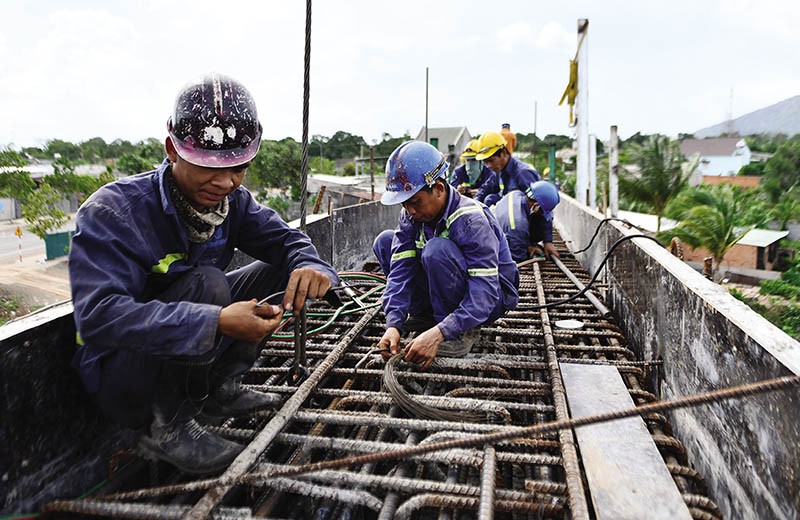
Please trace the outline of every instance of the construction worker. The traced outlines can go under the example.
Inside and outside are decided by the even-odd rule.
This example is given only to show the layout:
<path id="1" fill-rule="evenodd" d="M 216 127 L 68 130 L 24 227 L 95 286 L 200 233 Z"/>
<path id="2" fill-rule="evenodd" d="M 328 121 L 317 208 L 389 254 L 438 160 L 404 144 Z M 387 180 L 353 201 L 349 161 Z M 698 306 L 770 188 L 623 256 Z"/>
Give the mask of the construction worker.
<path id="1" fill-rule="evenodd" d="M 333 268 L 320 259 L 308 237 L 284 223 L 273 210 L 259 204 L 241 184 L 249 164 L 259 149 L 262 132 L 254 100 L 245 87 L 231 78 L 214 74 L 187 85 L 177 97 L 165 142 L 167 157 L 158 169 L 110 183 L 93 194 L 80 208 L 68 262 L 79 346 L 72 363 L 105 414 L 123 426 L 141 429 L 140 448 L 150 457 L 161 459 L 188 473 L 205 474 L 225 470 L 244 447 L 201 427 L 195 417 L 234 417 L 280 403 L 278 394 L 263 394 L 240 386 L 241 374 L 250 368 L 260 352 L 259 343 L 276 329 L 285 310 L 300 311 L 308 298 L 319 298 L 339 281 Z M 259 260 L 226 274 L 236 248 Z M 260 298 L 284 290 L 281 306 L 256 303 Z"/>
<path id="2" fill-rule="evenodd" d="M 478 139 L 474 139 L 469 142 L 461 156 L 463 164 L 454 169 L 452 173 L 450 184 L 456 188 L 460 194 L 473 197 L 477 194 L 479 187 L 489 180 L 495 174 L 492 170 L 485 166 L 483 162 L 475 159 L 478 149 Z"/>
<path id="3" fill-rule="evenodd" d="M 400 335 L 413 329 L 421 332 L 406 347 L 405 360 L 429 367 L 444 341 L 452 355 L 465 355 L 476 335 L 465 333 L 482 324 L 494 320 L 518 304 L 519 273 L 511 257 L 505 237 L 491 211 L 481 203 L 462 196 L 444 180 L 448 165 L 442 154 L 429 144 L 418 141 L 410 141 L 400 145 L 389 157 L 386 167 L 386 190 L 381 199 L 384 205 L 403 204 L 397 230 L 386 230 L 376 237 L 373 248 L 383 270 L 388 276 L 382 304 L 386 318 L 386 331 L 377 345 L 393 354 L 400 350 Z"/>
<path id="4" fill-rule="evenodd" d="M 480 188 L 476 198 L 483 201 L 488 205 L 495 205 L 512 191 L 518 191 L 524 193 L 534 182 L 542 180 L 537 171 L 530 165 L 512 156 L 507 149 L 505 138 L 495 132 L 485 132 L 479 140 L 479 150 L 476 156 L 476 160 L 481 160 L 497 174 L 491 181 L 486 183 Z M 559 256 L 551 241 L 543 241 L 544 255 L 549 259 L 551 255 Z M 552 237 L 552 222 L 548 221 L 543 224 L 546 228 L 545 237 Z M 531 230 L 538 228 L 534 226 Z"/>
<path id="5" fill-rule="evenodd" d="M 506 141 L 509 153 L 513 154 L 513 150 L 516 148 L 517 140 L 515 133 L 511 131 L 509 123 L 503 123 L 500 134 L 503 136 Z"/>
<path id="6" fill-rule="evenodd" d="M 533 183 L 524 192 L 516 190 L 510 192 L 499 201 L 494 207 L 494 212 L 498 221 L 506 236 L 512 257 L 517 263 L 544 253 L 538 244 L 543 243 L 552 245 L 552 211 L 560 200 L 558 190 L 548 181 L 541 180 Z M 551 250 L 549 254 L 559 254 Z"/>

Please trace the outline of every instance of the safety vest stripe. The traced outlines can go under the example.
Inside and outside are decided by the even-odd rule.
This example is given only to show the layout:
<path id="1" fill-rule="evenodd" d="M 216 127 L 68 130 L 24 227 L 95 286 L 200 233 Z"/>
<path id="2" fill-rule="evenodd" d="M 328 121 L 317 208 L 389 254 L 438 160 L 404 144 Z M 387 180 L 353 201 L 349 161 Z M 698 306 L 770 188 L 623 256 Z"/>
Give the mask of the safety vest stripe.
<path id="1" fill-rule="evenodd" d="M 155 265 L 151 267 L 151 271 L 154 273 L 166 274 L 168 271 L 171 264 L 180 259 L 186 258 L 186 253 L 170 253 L 163 258 Z"/>
<path id="2" fill-rule="evenodd" d="M 454 221 L 463 215 L 466 214 L 482 211 L 482 209 L 479 205 L 475 204 L 468 207 L 464 207 L 459 209 L 454 212 L 446 219 L 446 225 L 449 229 L 449 227 Z"/>
<path id="3" fill-rule="evenodd" d="M 416 257 L 416 251 L 414 250 L 408 250 L 396 253 L 391 256 L 391 261 L 395 261 L 403 259 L 408 258 Z"/>
<path id="4" fill-rule="evenodd" d="M 515 202 L 513 199 L 514 195 L 512 191 L 508 198 L 508 204 L 509 224 L 511 229 L 514 230 L 516 226 L 515 225 L 515 219 L 514 215 L 516 206 Z"/>
<path id="5" fill-rule="evenodd" d="M 498 275 L 498 268 L 497 267 L 493 268 L 482 268 L 468 269 L 467 271 L 469 276 L 480 277 L 485 277 L 494 276 Z"/>
<path id="6" fill-rule="evenodd" d="M 76 332 L 76 344 L 80 346 L 86 345 L 85 344 L 80 334 L 81 333 Z"/>

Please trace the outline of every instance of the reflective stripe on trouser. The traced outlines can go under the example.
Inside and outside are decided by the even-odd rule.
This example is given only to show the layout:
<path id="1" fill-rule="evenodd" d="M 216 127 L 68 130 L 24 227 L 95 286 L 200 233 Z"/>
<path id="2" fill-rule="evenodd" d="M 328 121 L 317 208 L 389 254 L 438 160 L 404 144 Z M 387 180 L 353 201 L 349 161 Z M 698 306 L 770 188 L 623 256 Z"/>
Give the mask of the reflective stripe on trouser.
<path id="1" fill-rule="evenodd" d="M 527 259 L 530 232 L 528 219 L 529 215 L 527 210 L 528 206 L 525 200 L 525 196 L 521 191 L 515 190 L 510 192 L 505 196 L 496 204 L 494 212 L 497 220 L 507 239 L 512 257 L 517 263 Z"/>

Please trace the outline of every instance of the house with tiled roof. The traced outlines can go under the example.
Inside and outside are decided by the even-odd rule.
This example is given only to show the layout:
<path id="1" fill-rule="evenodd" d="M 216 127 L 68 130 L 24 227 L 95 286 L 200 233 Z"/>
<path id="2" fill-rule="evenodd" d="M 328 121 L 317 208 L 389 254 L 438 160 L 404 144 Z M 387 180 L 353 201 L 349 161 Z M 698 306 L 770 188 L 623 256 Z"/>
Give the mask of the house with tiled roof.
<path id="1" fill-rule="evenodd" d="M 445 155 L 445 157 L 450 164 L 450 172 L 460 163 L 460 155 L 472 138 L 471 135 L 466 127 L 454 127 L 432 128 L 427 128 L 427 141 Z M 425 128 L 423 125 L 415 140 L 426 141 L 425 134 Z"/>

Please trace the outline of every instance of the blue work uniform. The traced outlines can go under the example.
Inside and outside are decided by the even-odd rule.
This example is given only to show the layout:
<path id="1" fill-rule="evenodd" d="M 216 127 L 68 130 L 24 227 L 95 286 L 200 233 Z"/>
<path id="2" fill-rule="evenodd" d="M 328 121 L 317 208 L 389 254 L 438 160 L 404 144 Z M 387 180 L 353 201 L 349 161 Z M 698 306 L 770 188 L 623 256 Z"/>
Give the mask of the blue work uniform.
<path id="1" fill-rule="evenodd" d="M 539 242 L 552 242 L 552 212 L 544 212 L 540 209 L 535 213 L 531 214 L 526 195 L 521 191 L 513 190 L 501 199 L 493 208 L 497 220 L 507 239 L 512 257 L 515 261 L 520 262 L 528 259 L 528 245 L 535 245 Z"/>
<path id="2" fill-rule="evenodd" d="M 539 173 L 530 165 L 512 156 L 503 170 L 479 190 L 476 199 L 481 200 L 488 206 L 496 206 L 502 198 L 507 197 L 510 192 L 517 191 L 524 193 L 534 182 L 541 180 Z M 511 228 L 511 222 L 508 218 L 514 215 L 508 212 L 508 208 L 521 204 L 519 200 L 506 202 L 506 209 L 496 212 L 497 219 L 507 236 L 515 260 L 520 261 L 527 259 L 527 245 L 525 249 L 525 253 L 521 258 L 519 255 L 521 250 L 520 239 L 507 235 Z M 552 242 L 552 217 L 528 227 L 531 236 L 522 242 L 534 244 L 539 241 Z M 526 222 L 530 212 L 526 204 L 518 206 L 524 213 Z M 516 224 L 523 221 L 519 220 L 515 222 L 515 235 L 520 233 Z"/>
<path id="3" fill-rule="evenodd" d="M 448 200 L 442 217 L 435 223 L 415 222 L 406 211 L 402 211 L 397 229 L 384 231 L 375 240 L 374 251 L 388 279 L 382 302 L 387 326 L 403 331 L 406 319 L 427 307 L 431 309 L 433 316 L 445 339 L 452 339 L 477 326 L 497 318 L 506 311 L 515 308 L 518 302 L 519 273 L 509 251 L 505 237 L 490 210 L 481 203 L 460 195 L 455 189 L 448 189 Z"/>
<path id="4" fill-rule="evenodd" d="M 466 165 L 462 164 L 453 170 L 451 177 L 450 183 L 453 187 L 457 188 L 463 184 L 467 184 L 468 188 L 473 189 L 478 189 L 495 176 L 494 172 L 484 164 L 480 175 L 474 184 L 469 182 L 469 176 L 466 170 Z M 476 198 L 476 200 L 480 200 L 482 203 L 482 200 Z"/>
<path id="5" fill-rule="evenodd" d="M 119 378 L 126 378 L 125 365 L 131 370 L 136 366 L 155 366 L 153 359 L 197 357 L 234 343 L 233 338 L 218 337 L 217 327 L 221 308 L 233 301 L 264 297 L 268 294 L 249 294 L 255 285 L 284 287 L 292 270 L 310 267 L 328 276 L 333 286 L 338 283 L 337 274 L 330 265 L 320 259 L 309 238 L 299 231 L 291 228 L 272 210 L 257 203 L 245 188 L 239 187 L 228 196 L 229 210 L 226 218 L 204 243 L 191 243 L 168 190 L 169 161 L 165 160 L 157 170 L 125 178 L 105 186 L 93 194 L 79 210 L 69 258 L 70 278 L 79 346 L 72 362 L 89 392 L 95 393 L 114 379 L 105 365 L 121 364 Z M 236 248 L 259 260 L 246 268 L 225 274 Z"/>

